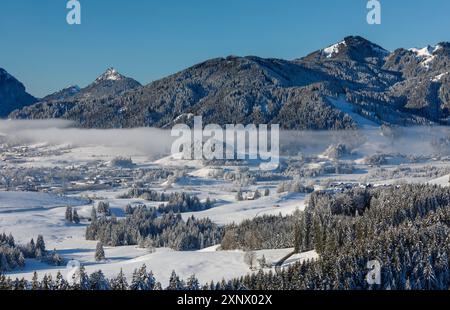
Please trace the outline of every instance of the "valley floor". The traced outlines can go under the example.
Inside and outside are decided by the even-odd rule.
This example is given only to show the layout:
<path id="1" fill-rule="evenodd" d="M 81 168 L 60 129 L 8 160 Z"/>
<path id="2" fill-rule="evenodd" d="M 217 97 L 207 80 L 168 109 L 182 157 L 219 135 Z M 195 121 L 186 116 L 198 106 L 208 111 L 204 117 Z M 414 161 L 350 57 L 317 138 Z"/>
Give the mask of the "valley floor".
<path id="1" fill-rule="evenodd" d="M 183 213 L 182 217 L 208 218 L 218 225 L 237 223 L 264 215 L 289 215 L 298 210 L 303 212 L 308 200 L 308 194 L 277 191 L 279 184 L 294 177 L 289 173 L 261 178 L 247 184 L 238 184 L 222 175 L 218 177 L 214 175 L 221 167 L 226 172 L 248 171 L 258 176 L 258 166 L 248 165 L 245 170 L 238 166 L 219 167 L 193 161 L 189 162 L 177 161 L 170 157 L 150 155 L 141 148 L 114 146 L 103 146 L 38 143 L 11 146 L 5 143 L 2 147 L 0 166 L 4 185 L 9 174 L 18 174 L 24 171 L 38 174 L 29 176 L 29 181 L 44 186 L 39 192 L 22 189 L 26 184 L 0 191 L 0 233 L 12 234 L 18 243 L 24 243 L 43 234 L 48 251 L 54 249 L 67 260 L 75 259 L 81 262 L 89 273 L 100 269 L 108 276 L 115 276 L 122 269 L 129 280 L 134 270 L 145 264 L 163 285 L 167 285 L 172 269 L 183 279 L 195 274 L 202 283 L 243 276 L 251 271 L 245 261 L 245 251 L 221 251 L 218 245 L 197 251 L 176 251 L 166 248 L 158 248 L 153 252 L 133 246 L 105 247 L 106 262 L 95 262 L 94 255 L 97 241 L 85 241 L 85 232 L 92 207 L 100 201 L 108 202 L 113 214 L 119 218 L 124 218 L 126 206 L 144 204 L 148 206 L 158 206 L 161 202 L 150 202 L 139 198 L 125 199 L 118 197 L 126 192 L 149 171 L 163 169 L 178 172 L 182 170 L 183 174 L 170 180 L 166 178 L 151 182 L 152 189 L 168 193 L 177 192 L 186 192 L 199 197 L 203 202 L 208 198 L 215 201 L 213 207 L 205 211 Z M 404 182 L 437 184 L 443 186 L 449 186 L 449 159 L 444 156 L 422 156 L 413 160 L 397 152 L 387 154 L 380 165 L 367 162 L 367 144 L 358 151 L 343 155 L 338 161 L 322 152 L 308 158 L 288 157 L 282 160 L 294 162 L 293 171 L 301 172 L 300 180 L 304 183 L 311 183 L 315 190 L 340 190 L 349 184 L 364 186 L 370 183 L 375 186 Z M 27 260 L 25 268 L 8 271 L 8 276 L 31 279 L 35 270 L 41 278 L 44 274 L 55 274 L 59 270 L 66 272 L 65 267 L 55 267 L 33 260 Z M 65 169 L 81 175 L 80 181 L 65 180 L 63 184 L 45 184 L 37 179 L 49 171 L 61 172 L 53 169 Z M 258 258 L 265 257 L 268 262 L 273 264 L 294 250 L 290 248 L 255 251 Z M 267 195 L 255 200 L 236 201 L 237 189 L 244 189 L 244 194 L 267 191 Z M 64 218 L 67 205 L 76 209 L 81 218 L 81 224 L 67 224 Z M 134 166 L 130 168 L 113 167 L 111 163 L 117 155 L 132 158 Z M 300 261 L 317 258 L 317 254 L 313 251 L 291 256 L 283 266 Z M 331 172 L 327 168 L 337 164 L 351 166 L 352 172 L 341 173 Z M 117 184 L 108 183 L 113 178 Z"/>

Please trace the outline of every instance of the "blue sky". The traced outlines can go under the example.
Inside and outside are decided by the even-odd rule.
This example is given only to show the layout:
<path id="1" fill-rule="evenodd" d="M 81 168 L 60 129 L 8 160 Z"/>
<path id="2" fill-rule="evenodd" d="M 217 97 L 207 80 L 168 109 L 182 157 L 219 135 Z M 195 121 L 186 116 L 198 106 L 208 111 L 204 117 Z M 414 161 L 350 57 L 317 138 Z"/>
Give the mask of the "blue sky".
<path id="1" fill-rule="evenodd" d="M 361 35 L 388 49 L 399 47 L 416 47 L 450 40 L 450 0 L 380 0 L 382 5 L 382 25 L 372 27 L 366 23 L 366 0 L 125 0 L 79 0 L 82 6 L 82 25 L 70 26 L 66 23 L 66 0 L 0 0 L 0 66 L 15 76 L 26 85 L 28 91 L 35 96 L 43 96 L 71 84 L 85 86 L 91 82 L 109 66 L 113 66 L 122 73 L 132 77 L 144 84 L 168 75 L 209 58 L 231 55 L 253 55 L 289 59 L 297 58 L 338 41 L 348 35 Z"/>

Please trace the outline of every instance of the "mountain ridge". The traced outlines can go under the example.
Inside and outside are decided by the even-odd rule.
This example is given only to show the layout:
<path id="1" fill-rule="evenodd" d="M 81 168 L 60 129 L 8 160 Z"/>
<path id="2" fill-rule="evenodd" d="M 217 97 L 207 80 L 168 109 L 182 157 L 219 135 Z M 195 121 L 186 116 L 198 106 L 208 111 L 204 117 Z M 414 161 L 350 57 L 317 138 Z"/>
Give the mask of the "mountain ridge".
<path id="1" fill-rule="evenodd" d="M 443 42 L 424 59 L 418 52 L 400 48 L 390 52 L 378 45 L 358 36 L 348 36 L 342 41 L 298 59 L 289 60 L 262 58 L 254 56 L 217 58 L 208 60 L 164 78 L 145 85 L 128 85 L 117 92 L 100 93 L 93 96 L 77 95 L 71 98 L 39 103 L 13 112 L 9 117 L 38 119 L 55 117 L 73 120 L 82 127 L 95 128 L 125 128 L 147 126 L 166 128 L 178 122 L 190 121 L 188 115 L 202 115 L 205 123 L 269 123 L 279 122 L 283 129 L 340 129 L 357 128 L 356 124 L 349 115 L 333 106 L 328 98 L 344 97 L 354 108 L 355 112 L 381 124 L 402 125 L 448 124 L 450 101 L 450 64 L 449 43 Z"/>

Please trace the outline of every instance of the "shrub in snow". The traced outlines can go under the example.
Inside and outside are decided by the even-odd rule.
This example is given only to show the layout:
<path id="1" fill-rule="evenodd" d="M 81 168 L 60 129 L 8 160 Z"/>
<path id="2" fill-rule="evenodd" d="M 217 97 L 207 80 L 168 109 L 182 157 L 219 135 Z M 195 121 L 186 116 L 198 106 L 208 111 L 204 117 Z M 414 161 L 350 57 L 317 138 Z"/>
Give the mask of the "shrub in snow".
<path id="1" fill-rule="evenodd" d="M 282 182 L 278 184 L 277 191 L 278 193 L 282 193 L 286 192 L 293 193 L 311 193 L 315 190 L 313 186 L 304 185 L 298 180 L 293 180 L 295 181 Z"/>
<path id="2" fill-rule="evenodd" d="M 346 155 L 347 155 L 350 153 L 345 144 L 338 144 L 336 145 L 332 145 L 325 151 L 324 155 L 332 159 L 339 159 Z"/>
<path id="3" fill-rule="evenodd" d="M 117 157 L 113 159 L 109 163 L 111 167 L 123 168 L 127 168 L 130 169 L 135 167 L 135 165 L 132 160 L 131 158 L 119 157 Z"/>
<path id="4" fill-rule="evenodd" d="M 244 258 L 245 263 L 248 265 L 251 270 L 253 270 L 255 266 L 256 262 L 256 256 L 255 252 L 251 251 L 249 251 L 245 253 Z"/>
<path id="5" fill-rule="evenodd" d="M 368 165 L 377 166 L 386 165 L 387 163 L 387 155 L 383 154 L 377 154 L 369 156 L 368 156 L 364 158 L 364 163 Z"/>

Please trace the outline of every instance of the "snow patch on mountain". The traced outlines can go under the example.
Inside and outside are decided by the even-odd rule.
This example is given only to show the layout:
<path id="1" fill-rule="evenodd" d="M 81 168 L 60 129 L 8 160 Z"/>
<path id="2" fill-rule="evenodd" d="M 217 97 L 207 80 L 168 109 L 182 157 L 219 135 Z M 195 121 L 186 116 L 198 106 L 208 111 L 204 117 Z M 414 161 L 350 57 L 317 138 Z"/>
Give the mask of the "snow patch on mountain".
<path id="1" fill-rule="evenodd" d="M 70 92 L 75 93 L 79 92 L 82 89 L 77 85 L 70 85 L 68 86 L 62 90 L 66 90 Z"/>
<path id="2" fill-rule="evenodd" d="M 347 43 L 344 41 L 342 41 L 338 43 L 330 46 L 322 50 L 323 54 L 327 57 L 325 58 L 331 58 L 335 55 L 339 53 L 340 49 L 338 48 L 347 46 Z"/>
<path id="3" fill-rule="evenodd" d="M 126 78 L 122 75 L 115 69 L 111 67 L 112 68 L 108 68 L 105 73 L 98 77 L 95 82 L 98 83 L 102 82 L 103 81 L 118 81 L 123 79 Z"/>
<path id="4" fill-rule="evenodd" d="M 182 114 L 181 114 L 175 118 L 173 122 L 175 123 L 183 119 L 187 119 L 188 120 L 192 119 L 195 115 L 191 113 L 184 113 Z"/>
<path id="5" fill-rule="evenodd" d="M 373 121 L 368 118 L 366 118 L 359 114 L 355 112 L 355 106 L 345 100 L 345 98 L 341 97 L 336 99 L 334 98 L 328 97 L 329 102 L 337 109 L 347 114 L 357 123 L 360 128 L 369 129 L 376 128 L 380 125 Z"/>
<path id="6" fill-rule="evenodd" d="M 432 79 L 432 82 L 439 82 L 444 76 L 449 74 L 449 72 L 445 72 L 445 73 L 440 74 L 436 76 Z"/>
<path id="7" fill-rule="evenodd" d="M 358 49 L 360 53 L 366 52 L 364 48 L 367 47 L 372 51 L 372 55 L 380 58 L 384 58 L 391 54 L 390 52 L 377 45 L 370 42 L 360 37 L 347 37 L 342 41 L 326 48 L 321 51 L 323 55 L 327 58 L 331 58 L 337 55 L 346 49 L 352 47 Z"/>
<path id="8" fill-rule="evenodd" d="M 421 65 L 427 68 L 429 68 L 430 63 L 436 58 L 435 53 L 443 47 L 439 45 L 433 46 L 432 46 L 429 45 L 425 47 L 420 49 L 416 48 L 412 48 L 408 50 L 412 52 L 421 60 Z"/>

